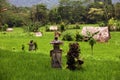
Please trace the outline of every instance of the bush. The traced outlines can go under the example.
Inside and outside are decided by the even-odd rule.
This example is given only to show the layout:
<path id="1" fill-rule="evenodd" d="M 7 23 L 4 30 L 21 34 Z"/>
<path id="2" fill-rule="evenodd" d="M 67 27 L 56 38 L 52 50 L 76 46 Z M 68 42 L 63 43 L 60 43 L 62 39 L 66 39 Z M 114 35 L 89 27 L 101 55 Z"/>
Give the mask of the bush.
<path id="1" fill-rule="evenodd" d="M 34 26 L 31 22 L 31 24 L 29 24 L 25 26 L 23 26 L 24 32 L 33 32 L 34 30 Z"/>
<path id="2" fill-rule="evenodd" d="M 14 17 L 13 22 L 13 26 L 18 27 L 19 27 L 23 26 L 24 20 L 25 19 L 19 16 L 16 17 Z"/>
<path id="3" fill-rule="evenodd" d="M 64 31 L 62 40 L 69 41 L 73 41 L 74 39 L 74 34 L 70 32 L 65 32 Z"/>
<path id="4" fill-rule="evenodd" d="M 65 31 L 65 24 L 62 22 L 60 26 L 60 30 L 61 32 Z"/>
<path id="5" fill-rule="evenodd" d="M 41 25 L 39 25 L 41 24 L 37 22 L 35 23 L 27 23 L 27 25 L 25 26 L 23 26 L 24 31 L 27 32 L 37 32 Z"/>
<path id="6" fill-rule="evenodd" d="M 120 31 L 120 21 L 116 20 L 112 18 L 108 21 L 108 26 L 110 31 Z"/>
<path id="7" fill-rule="evenodd" d="M 114 18 L 110 18 L 112 19 L 109 19 L 108 24 L 109 30 L 111 31 L 115 31 L 116 29 L 116 20 Z"/>
<path id="8" fill-rule="evenodd" d="M 100 22 L 98 23 L 99 27 L 105 27 L 107 25 L 103 22 Z"/>
<path id="9" fill-rule="evenodd" d="M 80 48 L 78 43 L 70 43 L 69 46 L 69 51 L 67 53 L 67 57 L 66 55 L 67 59 L 67 68 L 71 70 L 74 70 L 78 68 L 79 69 L 82 64 L 84 63 L 82 62 L 84 61 L 80 60 L 79 56 L 81 52 L 80 53 Z"/>
<path id="10" fill-rule="evenodd" d="M 32 25 L 34 25 L 33 32 L 37 32 L 40 27 L 43 26 L 38 22 L 36 22 Z"/>
<path id="11" fill-rule="evenodd" d="M 7 31 L 5 30 L 9 27 L 8 26 L 7 24 L 3 24 L 5 25 L 1 26 L 0 30 L 3 31 Z"/>
<path id="12" fill-rule="evenodd" d="M 75 37 L 76 39 L 76 41 L 82 41 L 83 39 L 83 35 L 82 35 L 78 32 L 77 32 Z"/>
<path id="13" fill-rule="evenodd" d="M 75 29 L 80 29 L 80 25 L 78 24 L 76 24 L 74 28 Z"/>
<path id="14" fill-rule="evenodd" d="M 46 33 L 48 31 L 50 31 L 49 26 L 45 26 Z"/>
<path id="15" fill-rule="evenodd" d="M 120 31 L 120 22 L 118 20 L 116 23 L 116 30 L 119 31 Z"/>

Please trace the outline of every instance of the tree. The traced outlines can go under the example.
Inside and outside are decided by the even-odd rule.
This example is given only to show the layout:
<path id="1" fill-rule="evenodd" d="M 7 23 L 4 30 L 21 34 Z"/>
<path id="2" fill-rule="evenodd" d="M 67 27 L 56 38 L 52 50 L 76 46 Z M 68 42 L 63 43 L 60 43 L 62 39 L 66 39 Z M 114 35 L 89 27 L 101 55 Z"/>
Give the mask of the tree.
<path id="1" fill-rule="evenodd" d="M 13 5 L 11 5 L 6 1 L 8 0 L 0 0 L 0 21 L 1 25 L 3 25 L 7 24 L 9 28 L 10 27 L 14 27 L 12 26 L 19 27 L 20 27 L 24 25 L 25 21 L 28 21 L 28 15 L 29 17 L 28 12 L 29 8 L 25 7 L 17 7 Z"/>
<path id="2" fill-rule="evenodd" d="M 89 12 L 88 13 L 88 17 L 87 17 L 89 21 L 87 22 L 91 23 L 95 23 L 99 21 L 102 21 L 104 13 L 104 11 L 102 9 L 98 8 L 90 8 Z"/>
<path id="3" fill-rule="evenodd" d="M 3 16 L 1 16 L 5 13 L 3 12 L 6 11 L 8 6 L 9 6 L 9 5 L 6 0 L 0 0 L 0 27 L 1 27 L 3 23 L 2 22 Z"/>
<path id="4" fill-rule="evenodd" d="M 114 6 L 115 12 L 114 10 L 115 14 L 115 18 L 117 19 L 120 19 L 120 3 L 116 3 Z"/>
<path id="5" fill-rule="evenodd" d="M 63 22 L 69 22 L 71 15 L 71 7 L 69 6 L 59 6 L 58 9 L 58 13 L 61 17 Z"/>
<path id="6" fill-rule="evenodd" d="M 72 7 L 72 11 L 71 9 L 72 13 L 72 17 L 76 24 L 77 22 L 80 23 L 81 23 L 85 21 L 86 12 L 86 8 L 83 3 L 84 2 L 78 1 L 71 1 L 71 4 L 70 4 Z"/>
<path id="7" fill-rule="evenodd" d="M 74 24 L 72 23 L 81 22 L 85 21 L 85 16 L 86 14 L 85 7 L 84 7 L 82 2 L 78 0 L 73 1 L 75 0 L 71 1 L 73 0 L 61 0 L 60 3 L 59 7 L 58 8 L 58 12 L 60 15 L 63 21 L 65 22 L 65 21 Z"/>
<path id="8" fill-rule="evenodd" d="M 0 0 L 0 12 L 4 11 L 5 8 L 9 7 L 9 2 L 8 4 L 6 0 Z"/>
<path id="9" fill-rule="evenodd" d="M 54 8 L 50 10 L 49 13 L 49 21 L 52 23 L 56 23 L 57 24 L 61 22 L 61 17 L 58 13 L 58 9 L 56 8 Z"/>
<path id="10" fill-rule="evenodd" d="M 36 11 L 34 15 L 36 16 L 34 16 L 35 18 L 34 17 L 35 21 L 39 22 L 43 25 L 45 25 L 47 23 L 48 19 L 47 9 L 45 5 L 41 4 L 37 5 L 36 6 Z"/>
<path id="11" fill-rule="evenodd" d="M 87 17 L 87 23 L 96 23 L 103 20 L 104 18 L 104 12 L 103 7 L 100 3 L 96 2 L 94 3 L 92 3 L 88 5 L 87 12 L 88 10 Z"/>
<path id="12" fill-rule="evenodd" d="M 21 14 L 14 13 L 11 11 L 6 11 L 6 13 L 5 11 L 3 15 L 2 13 L 2 24 L 5 25 L 3 24 L 8 24 L 8 27 L 19 27 L 23 26 L 24 21 L 24 19 L 25 21 L 24 16 L 20 15 Z M 26 20 L 27 20 L 27 19 L 26 18 Z"/>

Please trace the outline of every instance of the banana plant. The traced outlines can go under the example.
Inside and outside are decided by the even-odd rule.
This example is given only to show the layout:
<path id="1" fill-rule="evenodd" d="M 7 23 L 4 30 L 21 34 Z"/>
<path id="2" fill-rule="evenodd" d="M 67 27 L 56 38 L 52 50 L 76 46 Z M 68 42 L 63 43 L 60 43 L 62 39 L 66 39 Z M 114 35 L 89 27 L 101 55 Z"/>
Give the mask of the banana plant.
<path id="1" fill-rule="evenodd" d="M 89 42 L 89 43 L 91 47 L 92 56 L 93 54 L 93 50 L 95 42 L 96 44 L 96 39 L 95 41 L 94 36 L 98 34 L 100 32 L 98 31 L 94 33 L 90 33 L 89 31 L 87 31 L 87 35 L 89 39 L 88 38 Z"/>

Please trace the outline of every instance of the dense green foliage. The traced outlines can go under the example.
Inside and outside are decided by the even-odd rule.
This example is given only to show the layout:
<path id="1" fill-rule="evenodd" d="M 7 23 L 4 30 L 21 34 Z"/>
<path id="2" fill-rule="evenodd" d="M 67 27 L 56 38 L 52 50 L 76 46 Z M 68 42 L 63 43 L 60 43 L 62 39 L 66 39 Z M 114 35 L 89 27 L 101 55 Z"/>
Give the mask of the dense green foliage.
<path id="1" fill-rule="evenodd" d="M 78 32 L 77 32 L 75 37 L 76 41 L 83 41 L 83 35 L 82 35 Z"/>
<path id="2" fill-rule="evenodd" d="M 120 31 L 120 22 L 116 20 L 113 18 L 112 18 L 108 20 L 108 26 L 110 31 Z"/>
<path id="3" fill-rule="evenodd" d="M 74 41 L 75 40 L 74 35 L 76 34 L 69 32 L 71 31 L 65 31 L 63 34 L 62 40 L 69 41 Z"/>
<path id="4" fill-rule="evenodd" d="M 73 0 L 61 0 L 59 1 L 59 5 L 50 9 L 47 9 L 46 5 L 42 4 L 35 5 L 31 7 L 17 7 L 6 2 L 6 0 L 0 0 L 0 26 L 6 24 L 9 26 L 7 27 L 19 27 L 24 26 L 30 23 L 34 24 L 35 22 L 39 23 L 39 25 L 54 24 L 61 24 L 59 23 L 64 22 L 65 24 L 69 24 L 82 23 L 80 24 L 87 23 L 99 23 L 103 22 L 105 25 L 106 26 L 109 19 L 113 18 L 112 17 L 116 20 L 119 20 L 120 16 L 119 14 L 120 12 L 120 3 L 112 4 L 110 4 L 99 2 L 98 1 L 94 3 L 89 2 L 89 0 L 80 1 L 80 0 L 75 1 Z"/>
<path id="5" fill-rule="evenodd" d="M 94 47 L 94 55 L 91 55 L 91 50 L 89 44 L 86 42 L 79 42 L 80 47 L 81 51 L 81 57 L 79 58 L 83 59 L 84 63 L 82 66 L 83 67 L 79 70 L 74 71 L 70 71 L 67 69 L 66 68 L 66 57 L 65 57 L 68 51 L 68 47 L 69 43 L 70 42 L 64 41 L 64 44 L 60 47 L 63 49 L 62 60 L 62 64 L 63 68 L 61 69 L 53 69 L 51 68 L 50 59 L 49 53 L 52 48 L 52 45 L 50 45 L 50 40 L 51 42 L 54 38 L 54 33 L 52 32 L 45 32 L 43 31 L 43 37 L 36 37 L 30 33 L 31 34 L 25 33 L 23 33 L 23 29 L 18 28 L 14 28 L 14 31 L 12 32 L 1 32 L 0 35 L 0 79 L 3 80 L 41 80 L 87 80 L 119 80 L 120 78 L 120 53 L 120 40 L 119 42 L 120 36 L 120 32 L 111 32 L 111 39 L 106 43 L 96 43 L 96 45 Z M 29 52 L 28 49 L 28 44 L 31 39 L 37 42 L 38 46 L 38 50 L 35 52 L 36 51 Z M 25 51 L 22 51 L 21 49 L 21 45 L 24 44 L 25 46 Z M 77 30 L 70 30 L 71 32 L 75 32 Z M 43 30 L 42 28 L 40 29 Z"/>
<path id="6" fill-rule="evenodd" d="M 60 25 L 60 30 L 61 32 L 65 31 L 65 23 L 63 21 Z"/>
<path id="7" fill-rule="evenodd" d="M 8 27 L 7 23 L 6 25 L 5 23 L 2 27 L 1 25 L 0 31 L 6 31 L 6 30 Z"/>

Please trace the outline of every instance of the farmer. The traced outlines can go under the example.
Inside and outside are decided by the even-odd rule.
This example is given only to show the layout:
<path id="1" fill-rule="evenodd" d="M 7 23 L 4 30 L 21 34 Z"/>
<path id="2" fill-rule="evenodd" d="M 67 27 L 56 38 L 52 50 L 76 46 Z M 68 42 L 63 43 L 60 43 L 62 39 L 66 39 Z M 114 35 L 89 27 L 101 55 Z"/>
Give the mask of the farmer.
<path id="1" fill-rule="evenodd" d="M 29 45 L 28 43 L 29 47 L 29 51 L 32 51 L 34 47 L 33 39 L 32 41 L 31 39 Z"/>
<path id="2" fill-rule="evenodd" d="M 25 46 L 26 45 L 22 44 L 22 48 L 21 48 L 23 52 L 25 50 Z"/>

